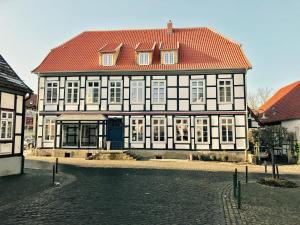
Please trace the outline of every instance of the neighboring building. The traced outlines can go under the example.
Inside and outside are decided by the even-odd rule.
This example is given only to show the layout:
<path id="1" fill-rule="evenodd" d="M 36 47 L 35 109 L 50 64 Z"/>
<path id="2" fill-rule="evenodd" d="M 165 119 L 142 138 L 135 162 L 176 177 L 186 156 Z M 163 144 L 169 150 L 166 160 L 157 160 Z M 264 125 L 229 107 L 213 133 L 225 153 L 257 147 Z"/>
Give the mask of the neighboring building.
<path id="1" fill-rule="evenodd" d="M 36 94 L 32 94 L 30 98 L 26 100 L 26 104 L 25 102 L 26 107 L 26 111 L 25 128 L 25 138 L 27 145 L 31 145 L 33 147 L 35 146 L 36 132 L 36 127 L 37 109 L 37 96 Z"/>
<path id="2" fill-rule="evenodd" d="M 113 31 L 90 31 L 82 33 L 52 50 L 43 61 L 33 72 L 38 75 L 39 83 L 38 126 L 37 148 L 69 149 L 105 149 L 107 141 L 111 141 L 111 149 L 128 149 L 195 150 L 232 150 L 243 151 L 247 149 L 246 73 L 251 67 L 239 44 L 208 28 L 182 28 L 174 29 L 170 21 L 166 29 L 125 30 Z"/>
<path id="3" fill-rule="evenodd" d="M 264 104 L 260 107 L 258 111 L 260 114 L 260 120 L 263 125 L 280 125 L 287 128 L 291 132 L 295 132 L 297 141 L 300 142 L 300 81 L 298 81 L 293 83 L 282 88 L 278 91 Z"/>
<path id="4" fill-rule="evenodd" d="M 25 101 L 26 95 L 32 93 L 32 91 L 18 76 L 14 71 L 8 64 L 0 54 L 0 176 L 7 175 L 18 174 L 23 171 L 23 144 L 24 134 L 25 112 Z"/>

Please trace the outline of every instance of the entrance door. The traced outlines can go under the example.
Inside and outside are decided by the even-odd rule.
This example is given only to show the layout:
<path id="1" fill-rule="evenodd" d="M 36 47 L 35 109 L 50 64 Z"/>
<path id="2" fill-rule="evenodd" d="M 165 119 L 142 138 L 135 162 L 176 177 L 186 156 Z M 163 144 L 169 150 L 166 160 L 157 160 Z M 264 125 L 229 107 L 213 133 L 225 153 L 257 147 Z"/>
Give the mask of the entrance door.
<path id="1" fill-rule="evenodd" d="M 109 118 L 107 122 L 107 133 L 106 131 L 107 137 L 107 141 L 111 141 L 111 148 L 112 150 L 123 149 L 124 141 L 124 130 L 123 123 L 122 119 L 118 118 Z"/>
<path id="2" fill-rule="evenodd" d="M 97 124 L 82 124 L 81 127 L 81 147 L 90 147 L 94 148 L 97 147 Z"/>

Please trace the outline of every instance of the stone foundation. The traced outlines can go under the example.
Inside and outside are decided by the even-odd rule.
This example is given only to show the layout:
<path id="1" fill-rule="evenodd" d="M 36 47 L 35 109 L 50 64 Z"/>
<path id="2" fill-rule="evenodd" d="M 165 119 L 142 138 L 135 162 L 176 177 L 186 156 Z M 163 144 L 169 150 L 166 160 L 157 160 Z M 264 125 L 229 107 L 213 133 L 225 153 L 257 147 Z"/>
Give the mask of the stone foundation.
<path id="1" fill-rule="evenodd" d="M 19 174 L 21 173 L 22 167 L 22 157 L 20 156 L 16 157 L 12 157 L 4 158 L 0 158 L 0 176 L 14 175 Z"/>

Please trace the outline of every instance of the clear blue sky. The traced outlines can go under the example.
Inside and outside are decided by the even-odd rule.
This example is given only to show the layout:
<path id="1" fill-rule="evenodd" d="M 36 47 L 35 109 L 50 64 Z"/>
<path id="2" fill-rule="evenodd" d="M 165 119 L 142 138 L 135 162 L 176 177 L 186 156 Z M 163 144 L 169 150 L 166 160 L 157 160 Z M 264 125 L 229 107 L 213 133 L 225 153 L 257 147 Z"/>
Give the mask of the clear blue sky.
<path id="1" fill-rule="evenodd" d="M 254 0 L 250 1 L 230 0 L 201 0 L 129 0 L 125 1 L 107 0 L 20 0 L 0 0 L 0 20 L 1 24 L 0 35 L 0 52 L 25 82 L 36 91 L 37 85 L 36 75 L 30 73 L 35 68 L 52 48 L 85 30 L 94 30 L 140 28 L 156 28 L 165 27 L 167 22 L 170 18 L 176 27 L 186 27 L 205 26 L 210 27 L 242 44 L 244 50 L 253 66 L 252 70 L 248 72 L 248 90 L 253 91 L 259 87 L 269 86 L 275 90 L 284 85 L 300 79 L 300 1 L 293 0 Z"/>

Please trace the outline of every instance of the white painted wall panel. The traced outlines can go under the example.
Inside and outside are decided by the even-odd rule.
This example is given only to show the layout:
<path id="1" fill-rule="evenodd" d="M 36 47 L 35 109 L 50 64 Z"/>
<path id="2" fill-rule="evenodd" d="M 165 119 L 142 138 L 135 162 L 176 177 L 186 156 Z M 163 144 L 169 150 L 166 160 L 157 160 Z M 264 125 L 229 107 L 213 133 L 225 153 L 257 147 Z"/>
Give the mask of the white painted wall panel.
<path id="1" fill-rule="evenodd" d="M 244 85 L 244 81 L 243 74 L 234 74 L 234 85 Z"/>
<path id="2" fill-rule="evenodd" d="M 167 82 L 167 86 L 177 86 L 177 77 L 175 76 L 168 76 L 167 78 L 168 84 Z"/>
<path id="3" fill-rule="evenodd" d="M 235 118 L 235 125 L 241 126 L 245 126 L 245 116 L 243 115 L 236 115 Z"/>
<path id="4" fill-rule="evenodd" d="M 17 114 L 16 119 L 15 123 L 16 122 L 15 126 L 16 124 L 15 129 L 15 133 L 16 133 L 20 134 L 22 131 L 22 116 L 18 116 Z"/>
<path id="5" fill-rule="evenodd" d="M 219 110 L 233 110 L 232 104 L 219 104 Z"/>
<path id="6" fill-rule="evenodd" d="M 168 88 L 167 94 L 168 92 L 168 98 L 177 98 L 177 88 Z"/>
<path id="7" fill-rule="evenodd" d="M 18 113 L 22 113 L 23 111 L 23 96 L 17 95 L 17 99 L 16 112 Z"/>
<path id="8" fill-rule="evenodd" d="M 163 76 L 158 76 L 155 75 L 151 77 L 153 78 L 151 79 L 155 80 L 159 79 L 160 80 L 164 80 L 166 78 Z"/>
<path id="9" fill-rule="evenodd" d="M 72 109 L 73 111 L 76 110 L 77 112 L 78 108 L 78 105 L 76 104 L 66 104 L 65 107 L 66 112 L 67 110 L 71 111 Z"/>
<path id="10" fill-rule="evenodd" d="M 189 88 L 179 88 L 179 99 L 182 98 L 189 98 Z"/>
<path id="11" fill-rule="evenodd" d="M 129 100 L 124 100 L 124 105 L 123 108 L 124 106 L 124 111 L 129 111 Z"/>
<path id="12" fill-rule="evenodd" d="M 245 110 L 244 105 L 244 99 L 236 99 L 234 100 L 235 104 L 234 102 L 235 106 L 235 110 Z"/>
<path id="13" fill-rule="evenodd" d="M 44 77 L 40 77 L 39 80 L 39 87 L 42 88 L 45 86 L 45 78 Z"/>
<path id="14" fill-rule="evenodd" d="M 206 77 L 207 85 L 210 86 L 216 86 L 216 75 L 207 75 Z"/>
<path id="15" fill-rule="evenodd" d="M 179 100 L 179 110 L 182 111 L 189 111 L 189 100 Z"/>
<path id="16" fill-rule="evenodd" d="M 102 78 L 101 76 L 102 84 L 101 86 L 103 87 L 107 87 L 108 85 L 108 80 L 106 76 L 103 76 Z"/>
<path id="17" fill-rule="evenodd" d="M 79 77 L 77 76 L 75 77 L 67 77 L 67 80 L 70 81 L 70 80 L 75 81 L 79 80 Z"/>
<path id="18" fill-rule="evenodd" d="M 138 148 L 143 149 L 144 148 L 144 144 L 142 143 L 131 143 L 131 147 L 134 148 Z M 150 146 L 149 145 L 149 147 L 150 147 Z"/>
<path id="19" fill-rule="evenodd" d="M 124 99 L 129 99 L 129 88 L 125 88 L 123 89 L 124 91 Z"/>
<path id="20" fill-rule="evenodd" d="M 163 144 L 157 143 L 153 143 L 153 148 L 157 149 L 155 148 L 160 149 L 165 149 L 166 148 L 166 144 L 162 143 Z"/>
<path id="21" fill-rule="evenodd" d="M 236 131 L 235 136 L 238 137 L 246 137 L 245 131 L 245 127 L 236 127 Z"/>
<path id="22" fill-rule="evenodd" d="M 63 77 L 61 77 L 60 80 L 60 87 L 64 87 L 62 88 L 66 87 L 64 86 L 65 82 L 65 78 Z"/>
<path id="23" fill-rule="evenodd" d="M 196 144 L 196 150 L 209 150 L 209 145 L 205 145 L 201 144 L 200 146 L 200 144 Z"/>
<path id="24" fill-rule="evenodd" d="M 235 86 L 234 89 L 234 93 L 235 97 L 244 97 L 244 87 L 242 86 Z"/>
<path id="25" fill-rule="evenodd" d="M 15 95 L 9 93 L 3 92 L 1 92 L 1 107 L 4 108 L 10 109 L 14 109 Z"/>
<path id="26" fill-rule="evenodd" d="M 218 116 L 211 116 L 211 125 L 214 126 L 218 126 L 219 120 Z"/>
<path id="27" fill-rule="evenodd" d="M 127 77 L 124 77 L 124 87 L 129 87 L 129 77 L 125 76 Z"/>
<path id="28" fill-rule="evenodd" d="M 110 103 L 109 108 L 109 110 L 115 110 L 120 111 L 122 109 L 122 105 L 111 105 Z"/>
<path id="29" fill-rule="evenodd" d="M 11 154 L 12 152 L 12 143 L 0 143 L 0 155 L 3 154 Z"/>
<path id="30" fill-rule="evenodd" d="M 179 85 L 177 86 L 189 86 L 189 76 L 181 75 L 179 77 Z"/>
<path id="31" fill-rule="evenodd" d="M 231 78 L 231 74 L 219 74 L 218 77 L 219 79 L 230 78 Z"/>
<path id="32" fill-rule="evenodd" d="M 46 104 L 45 107 L 45 111 L 57 111 L 57 104 Z"/>
<path id="33" fill-rule="evenodd" d="M 207 99 L 207 110 L 216 110 L 217 108 L 217 103 L 216 99 Z"/>
<path id="34" fill-rule="evenodd" d="M 221 149 L 228 150 L 233 150 L 234 148 L 234 144 L 221 144 Z"/>
<path id="35" fill-rule="evenodd" d="M 21 153 L 21 143 L 22 145 L 21 140 L 21 136 L 20 135 L 16 135 L 15 138 L 15 146 L 14 153 L 16 154 Z"/>
<path id="36" fill-rule="evenodd" d="M 191 105 L 191 110 L 194 111 L 201 111 L 205 110 L 205 105 L 203 104 L 198 104 L 194 105 Z"/>
<path id="37" fill-rule="evenodd" d="M 92 110 L 98 110 L 99 109 L 99 105 L 98 105 L 91 104 L 86 106 L 87 108 L 86 107 L 87 111 Z"/>
<path id="38" fill-rule="evenodd" d="M 177 100 L 168 100 L 167 102 L 168 110 L 177 110 Z"/>
<path id="39" fill-rule="evenodd" d="M 103 98 L 107 98 L 107 88 L 101 88 L 101 97 Z"/>
<path id="40" fill-rule="evenodd" d="M 218 127 L 212 127 L 212 132 L 211 130 L 212 134 L 211 132 L 211 137 L 219 137 L 219 131 Z"/>
<path id="41" fill-rule="evenodd" d="M 246 148 L 246 139 L 236 139 L 236 148 L 239 149 L 245 150 Z"/>
<path id="42" fill-rule="evenodd" d="M 152 105 L 152 110 L 159 111 L 164 111 L 165 107 L 164 103 L 163 105 L 158 105 L 154 104 L 156 105 Z"/>
<path id="43" fill-rule="evenodd" d="M 143 110 L 144 106 L 145 105 L 131 105 L 131 110 L 135 111 L 139 111 Z"/>

